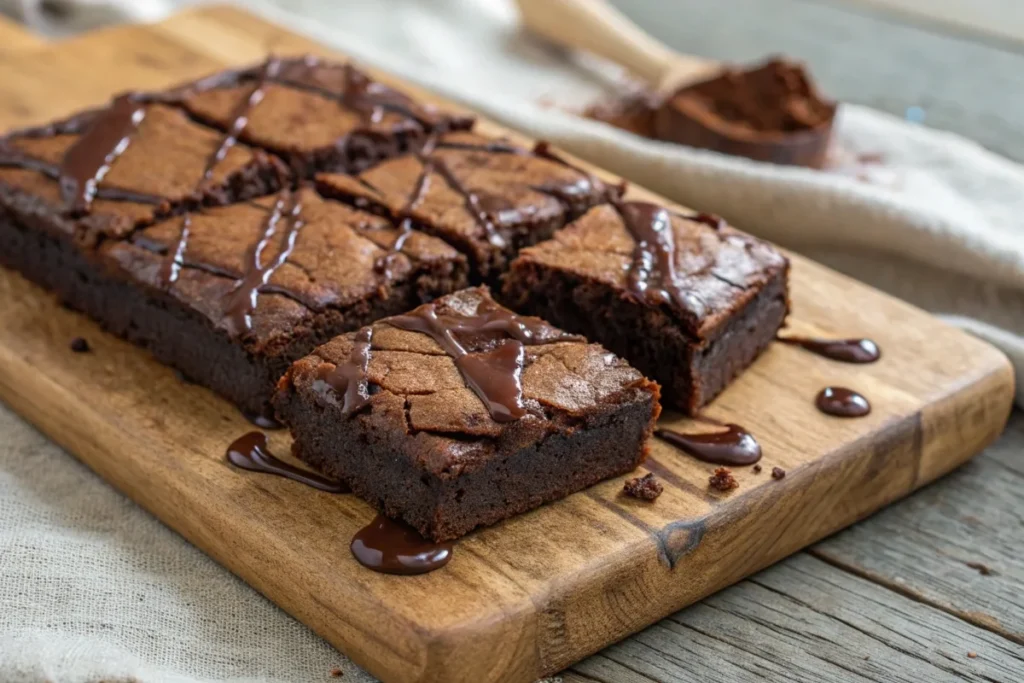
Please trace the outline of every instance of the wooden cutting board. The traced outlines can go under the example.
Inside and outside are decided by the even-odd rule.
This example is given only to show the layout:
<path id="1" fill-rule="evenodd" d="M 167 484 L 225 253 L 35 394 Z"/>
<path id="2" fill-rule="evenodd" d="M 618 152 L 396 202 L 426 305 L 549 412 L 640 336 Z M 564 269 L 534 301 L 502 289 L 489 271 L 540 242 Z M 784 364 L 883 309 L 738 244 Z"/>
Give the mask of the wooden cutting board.
<path id="1" fill-rule="evenodd" d="M 793 257 L 791 331 L 832 336 L 870 336 L 883 347 L 882 361 L 862 367 L 831 362 L 777 343 L 706 411 L 713 418 L 741 423 L 756 435 L 765 452 L 761 474 L 738 468 L 739 489 L 725 495 L 708 491 L 709 467 L 656 440 L 651 462 L 667 488 L 654 504 L 624 498 L 617 479 L 459 541 L 453 561 L 443 570 L 416 578 L 374 574 L 353 561 L 347 546 L 354 532 L 372 518 L 373 510 L 354 497 L 323 494 L 282 479 L 240 472 L 223 461 L 227 443 L 251 428 L 232 407 L 201 388 L 183 383 L 144 352 L 107 335 L 13 273 L 0 270 L 0 397 L 107 480 L 373 673 L 388 681 L 528 681 L 556 671 L 892 502 L 964 462 L 999 435 L 1011 407 L 1013 371 L 1000 352 L 899 301 L 799 257 Z M 61 43 L 0 50 L 0 123 L 4 128 L 42 121 L 103 100 L 118 90 L 162 87 L 228 65 L 260 61 L 270 49 L 282 54 L 330 51 L 236 9 L 210 8 L 184 13 L 154 26 L 113 28 Z M 830 383 L 866 393 L 875 409 L 864 419 L 843 420 L 822 415 L 812 406 L 815 393 Z M 75 336 L 86 336 L 95 351 L 76 355 L 67 346 Z M 662 424 L 693 428 L 677 416 L 667 415 Z M 271 442 L 286 453 L 288 438 L 277 432 Z M 768 475 L 775 465 L 788 472 L 780 481 Z"/>

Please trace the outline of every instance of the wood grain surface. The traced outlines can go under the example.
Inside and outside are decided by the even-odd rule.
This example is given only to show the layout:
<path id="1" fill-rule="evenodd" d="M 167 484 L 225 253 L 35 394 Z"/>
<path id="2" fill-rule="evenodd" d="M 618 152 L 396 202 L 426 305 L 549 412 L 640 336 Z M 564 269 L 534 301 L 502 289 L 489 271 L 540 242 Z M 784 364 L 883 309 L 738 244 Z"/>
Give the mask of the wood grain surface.
<path id="1" fill-rule="evenodd" d="M 843 366 L 776 344 L 707 411 L 716 418 L 741 422 L 757 435 L 765 450 L 765 473 L 739 472 L 740 489 L 728 495 L 712 495 L 706 487 L 710 468 L 656 443 L 651 466 L 667 483 L 666 492 L 653 506 L 622 498 L 615 480 L 462 540 L 450 565 L 443 571 L 416 578 L 387 577 L 362 570 L 347 554 L 350 535 L 373 515 L 369 507 L 351 497 L 322 495 L 286 481 L 238 473 L 223 464 L 224 447 L 248 427 L 231 407 L 199 387 L 183 384 L 141 351 L 110 337 L 9 272 L 0 272 L 0 393 L 6 401 L 105 478 L 378 676 L 390 680 L 524 681 L 553 672 L 839 529 L 941 475 L 991 443 L 1005 423 L 1013 390 L 1010 368 L 1000 353 L 914 309 L 796 256 L 793 260 L 793 332 L 873 336 L 884 349 L 883 361 L 871 366 Z M 153 27 L 120 27 L 79 38 L 24 60 L 0 54 L 0 120 L 6 126 L 40 121 L 104 99 L 117 90 L 168 85 L 223 65 L 258 61 L 271 49 L 281 53 L 325 50 L 237 10 L 215 8 L 185 13 Z M 850 385 L 871 397 L 875 411 L 864 420 L 842 421 L 816 413 L 811 398 L 825 384 Z M 66 351 L 69 339 L 85 334 L 97 352 L 83 356 Z M 789 472 L 777 482 L 766 473 L 776 464 Z M 287 440 L 278 433 L 273 440 L 282 452 Z M 671 415 L 666 422 L 687 425 Z"/>

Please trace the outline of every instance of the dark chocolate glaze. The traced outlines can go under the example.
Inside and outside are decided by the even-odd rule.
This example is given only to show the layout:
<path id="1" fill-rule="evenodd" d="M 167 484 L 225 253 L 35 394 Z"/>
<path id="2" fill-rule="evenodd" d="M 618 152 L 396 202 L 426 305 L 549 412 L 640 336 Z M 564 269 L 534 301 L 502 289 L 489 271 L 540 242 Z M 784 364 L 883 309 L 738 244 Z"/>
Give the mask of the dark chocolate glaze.
<path id="1" fill-rule="evenodd" d="M 255 426 L 267 430 L 275 430 L 284 428 L 281 423 L 269 416 L 256 414 L 252 414 L 243 411 L 242 414 L 245 419 Z M 182 374 L 178 373 L 181 380 L 189 383 L 193 383 Z"/>
<path id="2" fill-rule="evenodd" d="M 428 335 L 452 357 L 464 380 L 483 402 L 494 421 L 511 422 L 524 416 L 526 412 L 522 402 L 521 377 L 524 359 L 524 345 L 563 340 L 580 340 L 578 336 L 566 335 L 538 340 L 542 332 L 550 330 L 548 325 L 539 319 L 519 316 L 502 308 L 480 311 L 472 316 L 438 315 L 435 306 L 425 306 L 407 314 L 386 319 L 387 323 L 399 328 Z M 483 351 L 469 353 L 456 338 L 457 334 L 474 336 L 495 332 L 509 337 Z"/>
<path id="3" fill-rule="evenodd" d="M 777 337 L 778 341 L 788 344 L 799 346 L 815 354 L 831 360 L 849 363 L 863 364 L 878 361 L 881 355 L 880 349 L 874 341 L 864 338 L 857 339 L 833 340 L 813 338 L 793 337 Z"/>
<path id="4" fill-rule="evenodd" d="M 349 489 L 345 484 L 325 478 L 316 474 L 293 466 L 277 458 L 269 451 L 266 435 L 260 432 L 250 432 L 235 440 L 227 449 L 226 458 L 232 465 L 247 470 L 280 476 L 331 493 L 349 493 Z"/>
<path id="5" fill-rule="evenodd" d="M 210 180 L 217 165 L 223 161 L 232 147 L 238 143 L 238 139 L 247 124 L 252 111 L 263 99 L 268 79 L 272 78 L 280 69 L 280 59 L 270 58 L 263 65 L 260 76 L 249 95 L 233 113 L 232 122 L 222 136 L 218 145 L 205 164 L 203 172 L 194 189 L 194 193 L 198 194 L 204 184 Z M 172 285 L 177 279 L 183 265 L 191 230 L 191 212 L 186 212 L 183 217 L 182 226 L 178 241 L 173 249 L 169 250 L 161 269 L 161 281 L 167 286 Z"/>
<path id="6" fill-rule="evenodd" d="M 324 384 L 322 388 L 319 383 L 315 386 L 318 391 L 329 390 L 343 397 L 342 414 L 347 415 L 354 413 L 368 404 L 370 400 L 369 385 L 366 373 L 370 361 L 373 329 L 371 325 L 361 329 L 356 333 L 348 362 L 335 366 L 327 364 L 319 366 L 319 380 Z"/>
<path id="7" fill-rule="evenodd" d="M 123 95 L 116 98 L 109 108 L 98 113 L 89 126 L 65 153 L 60 165 L 60 183 L 62 198 L 73 212 L 83 213 L 88 211 L 95 195 L 96 184 L 109 169 L 114 160 L 127 149 L 132 136 L 145 115 L 145 108 L 130 95 Z"/>
<path id="8" fill-rule="evenodd" d="M 225 310 L 225 323 L 230 335 L 239 336 L 251 330 L 252 326 L 251 314 L 255 310 L 259 293 L 269 282 L 274 272 L 285 263 L 293 250 L 300 231 L 304 224 L 301 216 L 302 206 L 295 193 L 285 191 L 279 195 L 266 221 L 263 233 L 258 240 L 250 245 L 245 258 L 246 271 L 224 298 Z M 281 222 L 286 224 L 281 233 L 279 251 L 276 257 L 263 262 L 263 252 L 277 233 Z"/>
<path id="9" fill-rule="evenodd" d="M 668 429 L 659 429 L 654 432 L 656 436 L 705 462 L 725 466 L 742 466 L 755 464 L 762 456 L 762 450 L 755 438 L 741 426 L 727 423 L 725 431 L 700 434 L 684 434 Z"/>
<path id="10" fill-rule="evenodd" d="M 445 566 L 451 560 L 453 549 L 451 542 L 437 543 L 424 539 L 413 529 L 403 524 L 393 521 L 382 515 L 377 515 L 369 524 L 356 533 L 351 543 L 351 550 L 355 558 L 363 565 L 375 571 L 388 574 L 411 575 L 427 573 Z"/>
<path id="11" fill-rule="evenodd" d="M 87 213 L 95 197 L 152 204 L 159 204 L 162 199 L 125 191 L 100 191 L 96 186 L 114 162 L 128 147 L 132 137 L 145 116 L 145 107 L 133 93 L 116 97 L 108 108 L 86 112 L 61 122 L 18 133 L 24 137 L 46 137 L 64 134 L 78 134 L 78 138 L 67 150 L 58 166 L 25 156 L 10 145 L 10 138 L 5 138 L 0 145 L 0 164 L 39 172 L 57 181 L 60 185 L 61 197 L 69 211 L 76 214 Z"/>
<path id="12" fill-rule="evenodd" d="M 864 396 L 852 390 L 841 387 L 825 387 L 817 396 L 815 402 L 817 409 L 828 415 L 850 418 L 867 416 L 871 410 L 870 404 Z"/>
<path id="13" fill-rule="evenodd" d="M 632 201 L 613 203 L 636 242 L 632 263 L 628 275 L 628 288 L 635 297 L 654 305 L 674 303 L 685 310 L 700 311 L 703 307 L 693 294 L 683 287 L 676 270 L 676 248 L 670 212 L 666 208 L 647 202 Z"/>

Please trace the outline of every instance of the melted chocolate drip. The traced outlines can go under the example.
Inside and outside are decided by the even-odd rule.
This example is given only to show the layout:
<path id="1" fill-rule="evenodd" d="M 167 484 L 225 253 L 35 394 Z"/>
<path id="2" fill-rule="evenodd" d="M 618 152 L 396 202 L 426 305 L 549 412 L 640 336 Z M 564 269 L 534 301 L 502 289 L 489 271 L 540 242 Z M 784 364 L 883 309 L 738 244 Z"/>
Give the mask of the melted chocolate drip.
<path id="1" fill-rule="evenodd" d="M 230 335 L 237 336 L 251 330 L 252 325 L 251 314 L 255 310 L 260 289 L 267 285 L 274 272 L 284 264 L 292 252 L 303 223 L 301 216 L 302 205 L 292 192 L 282 192 L 267 219 L 262 236 L 248 248 L 246 258 L 247 268 L 242 277 L 225 297 L 225 321 Z M 280 240 L 280 249 L 277 257 L 263 265 L 262 254 L 276 233 L 281 221 L 288 223 Z"/>
<path id="2" fill-rule="evenodd" d="M 111 163 L 127 149 L 132 136 L 145 115 L 145 108 L 130 95 L 124 95 L 116 98 L 110 107 L 99 113 L 86 130 L 65 153 L 60 165 L 60 182 L 62 197 L 72 211 L 82 213 L 87 212 L 94 198 L 97 184 L 109 170 Z"/>
<path id="3" fill-rule="evenodd" d="M 434 158 L 430 160 L 432 166 L 444 179 L 449 186 L 463 197 L 466 210 L 486 233 L 488 241 L 496 247 L 502 248 L 506 246 L 506 241 L 498 232 L 490 216 L 483 206 L 483 201 L 480 195 L 469 189 L 451 170 L 447 164 L 441 159 Z"/>
<path id="4" fill-rule="evenodd" d="M 210 180 L 217 165 L 223 161 L 232 147 L 238 143 L 238 139 L 245 127 L 254 108 L 263 100 L 267 80 L 277 73 L 280 67 L 280 60 L 272 58 L 264 62 L 259 79 L 248 96 L 236 110 L 233 115 L 233 119 L 227 130 L 222 136 L 217 147 L 207 160 L 202 174 L 194 188 L 194 193 L 198 193 L 204 184 Z M 187 211 L 184 215 L 178 241 L 173 249 L 169 251 L 161 269 L 161 280 L 167 287 L 177 281 L 181 269 L 184 264 L 184 259 L 191 230 L 192 215 Z"/>
<path id="5" fill-rule="evenodd" d="M 655 305 L 674 303 L 686 310 L 699 310 L 701 306 L 692 293 L 683 288 L 676 270 L 676 247 L 670 212 L 666 208 L 646 202 L 633 201 L 613 203 L 636 242 L 632 263 L 628 275 L 628 287 L 635 297 Z"/>
<path id="6" fill-rule="evenodd" d="M 368 568 L 381 573 L 405 575 L 423 574 L 444 567 L 451 559 L 453 548 L 451 542 L 435 543 L 422 538 L 415 530 L 403 524 L 393 521 L 382 515 L 377 515 L 368 525 L 356 533 L 351 544 L 351 550 L 354 556 L 360 563 Z"/>
<path id="7" fill-rule="evenodd" d="M 328 479 L 316 474 L 293 466 L 275 457 L 268 449 L 267 436 L 259 432 L 250 432 L 235 440 L 228 448 L 226 454 L 227 459 L 232 465 L 247 470 L 280 476 L 331 493 L 350 493 L 349 488 L 343 483 Z"/>
<path id="8" fill-rule="evenodd" d="M 880 349 L 875 342 L 869 339 L 855 339 L 835 340 L 795 337 L 776 337 L 777 341 L 792 345 L 799 346 L 813 353 L 831 360 L 849 363 L 863 364 L 878 361 L 881 355 Z"/>
<path id="9" fill-rule="evenodd" d="M 358 331 L 354 339 L 348 362 L 335 366 L 321 365 L 319 369 L 319 380 L 336 393 L 343 397 L 342 414 L 349 415 L 361 409 L 370 402 L 369 383 L 366 375 L 370 360 L 373 326 L 367 326 Z M 319 392 L 323 389 L 319 386 L 315 386 Z"/>
<path id="10" fill-rule="evenodd" d="M 138 97 L 133 94 L 118 96 L 107 109 L 87 112 L 62 122 L 20 133 L 25 137 L 44 137 L 65 134 L 78 134 L 78 138 L 66 151 L 59 165 L 50 164 L 27 156 L 11 146 L 9 138 L 5 138 L 0 149 L 0 164 L 38 172 L 57 181 L 60 186 L 61 196 L 69 211 L 79 214 L 88 212 L 95 198 L 154 204 L 162 202 L 161 198 L 120 190 L 109 189 L 99 190 L 98 185 L 116 159 L 128 148 L 132 137 L 145 116 L 145 109 Z"/>
<path id="11" fill-rule="evenodd" d="M 815 402 L 817 409 L 828 415 L 850 418 L 867 416 L 871 410 L 870 404 L 864 396 L 852 390 L 841 387 L 825 387 L 817 396 Z"/>
<path id="12" fill-rule="evenodd" d="M 761 447 L 751 434 L 737 424 L 726 424 L 726 431 L 701 434 L 684 434 L 668 429 L 659 429 L 654 432 L 656 436 L 692 455 L 702 461 L 723 466 L 742 466 L 755 464 L 762 456 Z"/>
<path id="13" fill-rule="evenodd" d="M 252 424 L 262 429 L 273 430 L 282 429 L 283 425 L 279 422 L 271 417 L 264 415 L 250 413 L 242 411 L 243 417 Z M 181 374 L 179 378 L 186 382 L 193 383 Z"/>
<path id="14" fill-rule="evenodd" d="M 580 340 L 578 336 L 564 335 L 541 342 L 537 338 L 540 333 L 550 328 L 538 319 L 519 316 L 504 309 L 497 308 L 470 316 L 438 315 L 435 306 L 424 306 L 408 314 L 386 319 L 388 323 L 399 328 L 428 335 L 452 357 L 464 380 L 483 402 L 491 416 L 496 422 L 509 422 L 522 418 L 526 413 L 522 400 L 521 377 L 524 359 L 524 345 L 565 340 Z M 497 332 L 511 337 L 484 351 L 469 353 L 456 338 L 456 334 L 478 335 Z"/>

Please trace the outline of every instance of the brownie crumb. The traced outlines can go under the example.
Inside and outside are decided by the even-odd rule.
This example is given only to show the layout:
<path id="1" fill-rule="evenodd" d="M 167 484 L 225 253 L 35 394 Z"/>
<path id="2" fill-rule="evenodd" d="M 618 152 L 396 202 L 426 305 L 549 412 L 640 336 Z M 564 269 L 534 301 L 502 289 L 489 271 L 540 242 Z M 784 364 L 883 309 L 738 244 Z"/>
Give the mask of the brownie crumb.
<path id="1" fill-rule="evenodd" d="M 753 467 L 753 472 L 756 473 L 761 473 L 762 469 L 763 469 L 761 465 L 756 463 Z"/>
<path id="2" fill-rule="evenodd" d="M 728 468 L 717 468 L 709 479 L 709 483 L 710 487 L 719 491 L 728 491 L 737 488 L 739 484 Z"/>
<path id="3" fill-rule="evenodd" d="M 333 668 L 330 673 L 331 677 L 338 678 L 342 677 L 343 673 L 342 669 L 338 668 Z"/>
<path id="4" fill-rule="evenodd" d="M 991 568 L 984 564 L 979 562 L 969 562 L 965 563 L 967 567 L 977 570 L 981 575 L 988 576 L 996 573 L 991 569 Z"/>
<path id="5" fill-rule="evenodd" d="M 623 488 L 624 493 L 630 496 L 648 501 L 652 501 L 659 497 L 663 491 L 663 485 L 654 477 L 653 473 L 648 473 L 647 475 L 630 479 L 625 482 Z"/>
<path id="6" fill-rule="evenodd" d="M 968 658 L 974 659 L 975 658 L 978 656 L 976 652 L 971 651 L 967 653 Z"/>
<path id="7" fill-rule="evenodd" d="M 91 348 L 87 340 L 81 337 L 75 337 L 70 343 L 70 349 L 76 353 L 82 353 L 90 351 Z"/>
<path id="8" fill-rule="evenodd" d="M 771 474 L 772 478 L 776 480 L 781 480 L 786 476 L 786 472 L 783 468 L 777 467 L 773 467 Z"/>

